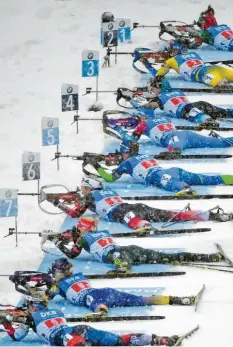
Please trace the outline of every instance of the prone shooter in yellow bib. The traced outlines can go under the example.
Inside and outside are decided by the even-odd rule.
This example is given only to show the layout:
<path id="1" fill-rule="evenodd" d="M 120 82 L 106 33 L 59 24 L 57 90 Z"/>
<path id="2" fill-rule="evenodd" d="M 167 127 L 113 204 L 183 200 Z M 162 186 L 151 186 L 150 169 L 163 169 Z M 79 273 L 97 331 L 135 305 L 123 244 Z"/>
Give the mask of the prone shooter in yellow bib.
<path id="1" fill-rule="evenodd" d="M 165 62 L 162 67 L 159 68 L 157 72 L 157 76 L 163 76 L 167 74 L 170 70 L 170 69 L 174 70 L 182 77 L 187 81 L 204 83 L 209 86 L 214 87 L 226 85 L 229 83 L 233 82 L 233 71 L 225 67 L 216 65 L 206 65 L 198 53 L 194 52 L 189 52 L 186 47 L 183 43 L 179 43 L 175 41 L 171 41 L 168 48 L 168 52 L 171 57 L 167 60 Z M 148 68 L 148 63 L 144 65 Z"/>

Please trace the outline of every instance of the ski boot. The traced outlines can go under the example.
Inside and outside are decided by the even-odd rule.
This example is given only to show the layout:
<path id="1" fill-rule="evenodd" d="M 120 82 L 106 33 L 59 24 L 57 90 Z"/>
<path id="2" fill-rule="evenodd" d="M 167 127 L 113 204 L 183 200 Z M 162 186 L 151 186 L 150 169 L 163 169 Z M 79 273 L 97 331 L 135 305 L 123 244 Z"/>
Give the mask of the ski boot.
<path id="1" fill-rule="evenodd" d="M 227 108 L 226 110 L 229 115 L 229 118 L 233 118 L 233 108 Z"/>
<path id="2" fill-rule="evenodd" d="M 128 263 L 129 262 L 123 261 L 121 261 L 120 258 L 116 258 L 114 261 L 114 265 L 116 266 L 116 272 L 123 273 L 130 273 L 131 271 L 130 272 L 130 267 Z"/>
<path id="3" fill-rule="evenodd" d="M 223 209 L 221 207 L 217 206 L 216 207 L 210 210 L 209 213 L 209 220 L 212 221 L 219 221 L 224 222 L 231 221 L 233 218 L 233 213 L 225 213 Z M 216 212 L 213 211 L 216 210 Z"/>
<path id="4" fill-rule="evenodd" d="M 197 195 L 196 191 L 195 191 L 190 187 L 185 187 L 184 189 L 176 193 L 176 196 L 195 196 Z"/>
<path id="5" fill-rule="evenodd" d="M 194 305 L 195 303 L 195 296 L 181 297 L 174 296 L 170 296 L 170 303 L 168 304 L 173 305 L 182 305 L 187 306 Z"/>
<path id="6" fill-rule="evenodd" d="M 178 335 L 174 335 L 169 337 L 167 336 L 158 336 L 154 334 L 152 334 L 152 341 L 151 345 L 154 346 L 162 346 L 160 345 L 167 346 L 175 346 L 177 341 L 178 341 L 179 337 Z"/>

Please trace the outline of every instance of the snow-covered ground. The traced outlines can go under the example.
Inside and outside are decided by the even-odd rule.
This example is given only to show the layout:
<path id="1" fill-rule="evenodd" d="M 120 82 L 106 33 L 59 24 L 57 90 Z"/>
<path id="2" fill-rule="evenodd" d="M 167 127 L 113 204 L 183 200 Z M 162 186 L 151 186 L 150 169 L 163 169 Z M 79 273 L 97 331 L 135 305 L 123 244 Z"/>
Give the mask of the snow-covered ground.
<path id="1" fill-rule="evenodd" d="M 124 17 L 143 24 L 157 24 L 162 20 L 182 20 L 189 23 L 198 18 L 200 12 L 206 8 L 210 1 L 144 0 L 63 0 L 0 0 L 0 30 L 1 34 L 0 59 L 0 187 L 18 188 L 20 192 L 36 191 L 36 182 L 21 182 L 21 155 L 24 150 L 41 151 L 42 171 L 41 184 L 61 183 L 72 189 L 79 185 L 82 175 L 80 162 L 65 159 L 60 162 L 60 171 L 56 171 L 56 163 L 51 161 L 54 155 L 55 147 L 41 148 L 41 117 L 60 117 L 60 152 L 68 154 L 80 154 L 84 151 L 101 152 L 105 141 L 100 122 L 79 122 L 80 133 L 76 135 L 76 125 L 69 125 L 73 120 L 73 112 L 61 114 L 60 89 L 62 83 L 70 83 L 79 84 L 82 95 L 89 86 L 95 87 L 95 79 L 81 78 L 81 53 L 83 49 L 98 49 L 103 58 L 105 52 L 100 46 L 100 16 L 105 11 L 112 11 L 116 17 Z M 184 341 L 184 346 L 228 346 L 232 346 L 233 336 L 233 302 L 232 298 L 233 276 L 225 273 L 187 268 L 186 276 L 166 278 L 144 279 L 143 284 L 147 287 L 162 286 L 166 287 L 165 294 L 183 295 L 194 294 L 205 282 L 207 290 L 197 314 L 192 307 L 159 307 L 155 309 L 156 314 L 166 315 L 166 320 L 140 323 L 114 323 L 95 324 L 103 329 L 118 329 L 154 332 L 160 334 L 180 334 L 198 323 L 201 327 L 200 331 L 189 340 Z M 0 253 L 0 274 L 10 274 L 16 270 L 37 269 L 44 256 L 39 246 L 40 239 L 36 236 L 20 235 L 19 246 L 15 248 L 15 238 L 2 238 L 8 232 L 8 228 L 14 226 L 14 219 L 0 219 L 1 240 Z M 147 247 L 183 247 L 191 251 L 208 252 L 215 251 L 214 242 L 220 242 L 233 258 L 232 231 L 232 222 L 225 224 L 207 223 L 213 229 L 210 233 L 172 238 L 131 240 L 126 238 L 119 240 L 122 245 L 132 243 Z M 19 215 L 18 219 L 19 231 L 40 231 L 44 229 L 58 230 L 65 215 L 53 217 L 44 213 L 38 209 L 36 197 L 19 197 Z M 119 86 L 132 87 L 138 85 L 140 76 L 131 67 L 131 56 L 120 56 L 117 64 L 108 69 L 100 69 L 99 88 L 113 90 Z M 158 38 L 157 29 L 138 29 L 133 32 L 132 44 L 124 45 L 122 49 L 131 50 L 139 46 L 150 47 Z M 232 14 L 233 4 L 230 0 L 215 1 L 211 2 L 216 11 L 218 21 L 233 26 Z M 17 303 L 20 296 L 6 277 L 0 277 L 0 303 Z M 232 172 L 232 160 L 228 160 L 225 164 L 186 164 L 182 167 L 201 172 Z M 97 286 L 131 287 L 142 285 L 142 281 L 121 279 L 109 281 L 92 281 Z M 197 201 L 192 203 L 193 207 L 208 209 L 218 203 L 229 211 L 233 209 L 231 200 L 225 201 Z M 94 101 L 95 95 L 80 97 L 80 115 L 100 117 L 100 114 L 88 113 L 86 108 Z M 115 96 L 110 94 L 99 94 L 105 109 L 116 109 Z M 202 99 L 212 101 L 217 104 L 232 104 L 232 96 L 206 96 Z M 184 202 L 171 202 L 154 202 L 155 206 L 177 208 L 184 206 Z"/>

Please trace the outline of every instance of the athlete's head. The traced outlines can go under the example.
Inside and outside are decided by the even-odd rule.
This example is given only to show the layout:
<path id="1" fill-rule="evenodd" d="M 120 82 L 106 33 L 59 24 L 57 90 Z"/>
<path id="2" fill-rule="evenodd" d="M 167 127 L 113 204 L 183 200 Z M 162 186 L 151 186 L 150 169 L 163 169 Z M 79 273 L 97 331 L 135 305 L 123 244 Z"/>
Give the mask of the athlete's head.
<path id="1" fill-rule="evenodd" d="M 58 281 L 65 277 L 69 276 L 73 274 L 73 265 L 65 258 L 59 258 L 52 263 L 52 269 L 51 267 L 52 274 L 55 280 Z"/>
<path id="2" fill-rule="evenodd" d="M 45 293 L 41 291 L 41 293 L 39 292 L 37 292 L 36 296 L 25 296 L 24 301 L 24 305 L 30 313 L 31 312 L 32 312 L 40 310 L 46 310 L 48 307 L 48 299 Z"/>
<path id="3" fill-rule="evenodd" d="M 206 30 L 211 27 L 217 25 L 217 21 L 215 17 L 215 12 L 213 8 L 209 5 L 206 11 L 202 12 L 201 13 L 198 20 L 197 24 L 201 29 Z"/>
<path id="4" fill-rule="evenodd" d="M 168 45 L 167 49 L 169 56 L 173 57 L 174 56 L 179 55 L 177 54 L 182 54 L 187 52 L 187 45 L 185 43 L 179 42 L 176 40 L 171 40 Z"/>
<path id="5" fill-rule="evenodd" d="M 101 17 L 102 23 L 106 23 L 114 21 L 114 15 L 110 12 L 104 12 Z"/>
<path id="6" fill-rule="evenodd" d="M 156 95 L 158 95 L 160 93 L 162 86 L 164 78 L 164 76 L 155 76 L 155 78 L 150 80 L 150 90 Z"/>
<path id="7" fill-rule="evenodd" d="M 138 154 L 139 150 L 139 146 L 138 142 L 134 141 L 133 141 L 128 144 L 124 144 L 123 141 L 120 146 L 120 152 L 122 153 L 124 160 L 125 160 L 134 155 Z"/>
<path id="8" fill-rule="evenodd" d="M 86 233 L 88 232 L 95 231 L 97 230 L 98 222 L 98 218 L 86 217 L 80 217 L 77 224 L 77 229 L 78 229 L 81 235 Z"/>
<path id="9" fill-rule="evenodd" d="M 83 177 L 82 181 L 81 182 L 81 192 L 85 195 L 89 194 L 92 190 L 101 189 L 103 189 L 103 186 L 101 182 L 96 179 L 87 177 Z"/>

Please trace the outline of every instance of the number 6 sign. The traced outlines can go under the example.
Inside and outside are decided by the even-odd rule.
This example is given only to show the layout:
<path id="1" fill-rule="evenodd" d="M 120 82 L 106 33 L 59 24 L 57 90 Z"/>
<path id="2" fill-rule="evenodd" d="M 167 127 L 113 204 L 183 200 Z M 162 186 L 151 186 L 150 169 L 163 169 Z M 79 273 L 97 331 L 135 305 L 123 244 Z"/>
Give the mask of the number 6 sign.
<path id="1" fill-rule="evenodd" d="M 45 146 L 58 145 L 59 143 L 59 118 L 49 118 L 43 117 L 42 120 L 42 145 Z"/>
<path id="2" fill-rule="evenodd" d="M 22 171 L 23 181 L 34 180 L 39 180 L 40 178 L 40 153 L 36 152 L 23 152 L 22 159 Z"/>
<path id="3" fill-rule="evenodd" d="M 17 217 L 18 213 L 18 196 L 17 189 L 13 189 L 1 188 L 0 191 L 0 218 L 7 217 Z"/>

